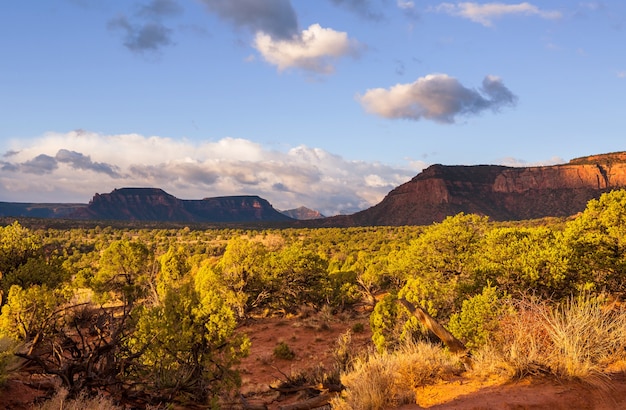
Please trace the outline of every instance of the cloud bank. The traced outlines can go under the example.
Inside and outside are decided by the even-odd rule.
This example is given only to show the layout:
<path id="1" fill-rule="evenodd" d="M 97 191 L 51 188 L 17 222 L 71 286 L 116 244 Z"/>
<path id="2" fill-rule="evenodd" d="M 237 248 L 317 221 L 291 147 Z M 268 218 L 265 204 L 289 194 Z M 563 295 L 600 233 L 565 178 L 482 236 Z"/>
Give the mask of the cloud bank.
<path id="1" fill-rule="evenodd" d="M 424 167 L 425 163 L 411 164 L 411 168 L 396 168 L 382 164 L 348 160 L 320 149 L 300 146 L 284 152 L 269 150 L 249 140 L 228 138 L 199 144 L 159 137 L 147 137 L 135 134 L 119 135 L 103 135 L 81 131 L 60 134 L 51 132 L 36 140 L 14 142 L 10 149 L 0 158 L 0 200 L 18 202 L 87 202 L 96 192 L 102 193 L 123 187 L 157 187 L 184 200 L 226 195 L 258 195 L 268 200 L 276 209 L 291 209 L 303 205 L 329 215 L 352 213 L 376 204 L 392 189 L 410 179 Z"/>
<path id="2" fill-rule="evenodd" d="M 334 67 L 330 62 L 336 59 L 348 55 L 358 55 L 359 45 L 356 40 L 350 39 L 346 32 L 339 32 L 329 28 L 324 28 L 317 24 L 313 24 L 299 35 L 288 39 L 278 40 L 263 32 L 257 33 L 254 45 L 266 61 L 275 66 L 281 71 L 290 68 L 297 68 L 322 74 L 328 74 L 334 72 Z"/>
<path id="3" fill-rule="evenodd" d="M 493 76 L 486 76 L 479 91 L 464 86 L 456 79 L 445 74 L 430 74 L 412 83 L 406 84 L 398 84 L 388 89 L 381 88 L 369 89 L 362 95 L 357 95 L 357 99 L 368 113 L 391 119 L 405 119 L 417 121 L 423 119 L 431 120 L 441 123 L 454 123 L 459 116 L 476 115 L 486 110 L 498 111 L 502 107 L 516 105 L 517 97 L 504 85 L 500 78 Z"/>
<path id="4" fill-rule="evenodd" d="M 465 18 L 488 27 L 493 26 L 493 20 L 509 15 L 535 16 L 546 19 L 557 19 L 563 16 L 559 11 L 543 10 L 532 4 L 525 2 L 517 4 L 493 3 L 488 3 L 482 4 L 471 2 L 460 2 L 455 4 L 449 3 L 443 3 L 431 9 L 431 11 L 442 12 L 455 16 Z"/>

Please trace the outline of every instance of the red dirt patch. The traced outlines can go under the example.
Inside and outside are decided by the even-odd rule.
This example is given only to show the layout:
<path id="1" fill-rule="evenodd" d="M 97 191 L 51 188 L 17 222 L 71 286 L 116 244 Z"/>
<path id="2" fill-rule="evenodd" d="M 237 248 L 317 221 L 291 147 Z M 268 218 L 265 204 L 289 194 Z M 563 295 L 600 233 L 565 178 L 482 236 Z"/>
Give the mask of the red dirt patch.
<path id="1" fill-rule="evenodd" d="M 239 365 L 242 381 L 241 394 L 248 399 L 250 403 L 267 405 L 269 409 L 274 409 L 299 399 L 297 393 L 289 397 L 281 395 L 274 389 L 280 382 L 303 373 L 313 374 L 328 373 L 332 371 L 334 364 L 334 352 L 337 346 L 337 341 L 342 334 L 351 331 L 352 337 L 351 347 L 355 351 L 364 351 L 372 346 L 369 325 L 369 312 L 333 315 L 318 314 L 307 317 L 273 318 L 261 318 L 249 320 L 237 330 L 248 335 L 251 341 L 250 355 Z M 276 358 L 273 354 L 275 347 L 283 341 L 296 355 L 292 360 Z M 364 327 L 362 332 L 352 332 L 355 325 Z"/>
<path id="2" fill-rule="evenodd" d="M 471 380 L 464 380 L 446 381 L 436 385 L 422 388 L 417 393 L 417 404 L 400 406 L 401 410 L 427 409 L 432 410 L 536 410 L 543 409 L 566 410 L 603 410 L 626 409 L 626 373 L 612 374 L 610 381 L 600 387 L 591 385 L 587 383 L 574 381 L 564 382 L 548 379 L 523 380 L 518 382 L 504 384 Z"/>

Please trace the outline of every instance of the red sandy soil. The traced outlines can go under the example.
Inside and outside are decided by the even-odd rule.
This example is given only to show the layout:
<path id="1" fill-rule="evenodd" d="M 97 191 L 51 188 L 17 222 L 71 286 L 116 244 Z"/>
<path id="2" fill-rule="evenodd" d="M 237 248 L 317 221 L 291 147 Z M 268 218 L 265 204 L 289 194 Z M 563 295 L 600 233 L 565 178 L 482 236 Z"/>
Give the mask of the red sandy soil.
<path id="1" fill-rule="evenodd" d="M 234 404 L 223 407 L 241 409 L 241 396 L 250 405 L 265 405 L 271 410 L 301 400 L 300 392 L 289 395 L 281 394 L 274 389 L 282 382 L 302 372 L 330 372 L 334 363 L 333 353 L 337 345 L 337 339 L 357 323 L 364 324 L 364 332 L 352 332 L 352 350 L 363 351 L 372 348 L 369 327 L 369 312 L 355 312 L 336 315 L 315 314 L 308 317 L 270 318 L 250 319 L 240 327 L 240 331 L 247 334 L 252 343 L 249 356 L 239 365 L 242 381 L 241 394 Z M 494 379 L 486 380 L 468 379 L 461 376 L 453 380 L 442 381 L 434 385 L 422 387 L 417 391 L 415 404 L 401 405 L 400 410 L 428 409 L 433 410 L 540 410 L 544 409 L 569 410 L 603 410 L 626 409 L 626 374 L 622 365 L 608 380 L 597 386 L 581 382 L 562 382 L 552 379 L 526 379 L 516 382 L 506 382 Z M 35 386 L 53 386 L 51 379 L 16 373 L 0 390 L 0 410 L 22 410 L 36 408 L 35 402 L 46 396 L 46 390 L 35 390 Z M 274 348 L 281 342 L 286 343 L 296 355 L 292 360 L 279 359 L 273 356 Z"/>
<path id="2" fill-rule="evenodd" d="M 338 337 L 357 323 L 365 324 L 365 332 L 352 334 L 352 349 L 361 350 L 372 349 L 371 334 L 369 327 L 369 311 L 352 315 L 335 316 L 325 320 L 318 315 L 307 318 L 265 318 L 251 321 L 240 329 L 250 337 L 252 345 L 249 357 L 241 363 L 242 385 L 242 394 L 250 404 L 266 404 L 268 409 L 278 409 L 299 400 L 296 395 L 288 396 L 280 395 L 269 386 L 277 386 L 277 381 L 285 380 L 286 376 L 313 369 L 321 363 L 328 371 L 333 365 L 332 354 L 336 347 Z M 460 377 L 420 388 L 416 394 L 416 403 L 400 406 L 400 410 L 428 409 L 433 410 L 603 410 L 626 409 L 626 375 L 623 371 L 624 366 L 620 366 L 617 372 L 597 386 L 582 382 L 560 382 L 552 378 L 528 379 L 512 382 L 496 379 L 482 380 Z M 273 350 L 279 342 L 286 342 L 296 354 L 294 360 L 280 360 L 272 356 Z"/>
<path id="3" fill-rule="evenodd" d="M 463 380 L 449 381 L 420 389 L 417 393 L 417 402 L 423 404 L 405 405 L 398 409 L 405 410 L 426 409 L 433 410 L 537 410 L 541 409 L 568 410 L 609 410 L 626 409 L 626 373 L 612 374 L 611 380 L 602 386 L 593 386 L 587 383 L 579 382 L 560 382 L 554 379 L 524 380 L 513 383 L 498 384 L 481 386 L 480 382 Z"/>
<path id="4" fill-rule="evenodd" d="M 351 332 L 351 348 L 355 351 L 365 351 L 371 348 L 371 333 L 369 329 L 369 312 L 352 312 L 335 315 L 315 314 L 310 316 L 285 318 L 267 318 L 251 319 L 238 330 L 248 335 L 251 342 L 250 355 L 239 365 L 242 381 L 241 394 L 252 404 L 265 404 L 270 409 L 277 409 L 284 405 L 299 400 L 298 394 L 286 396 L 280 394 L 273 388 L 301 373 L 318 374 L 331 373 L 334 363 L 334 353 L 339 337 L 349 331 Z M 296 355 L 292 360 L 278 359 L 273 354 L 274 349 L 282 342 L 286 343 Z M 352 328 L 359 323 L 363 325 L 363 332 L 353 332 Z"/>

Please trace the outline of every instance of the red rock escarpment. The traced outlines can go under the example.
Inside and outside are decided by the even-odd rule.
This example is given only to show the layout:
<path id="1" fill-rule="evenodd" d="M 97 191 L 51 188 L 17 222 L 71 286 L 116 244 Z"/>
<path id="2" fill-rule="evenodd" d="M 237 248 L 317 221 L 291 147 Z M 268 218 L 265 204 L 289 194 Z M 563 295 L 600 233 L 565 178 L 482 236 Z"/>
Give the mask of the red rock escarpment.
<path id="1" fill-rule="evenodd" d="M 560 217 L 573 215 L 584 210 L 589 200 L 599 197 L 602 193 L 626 187 L 626 152 L 578 158 L 567 164 L 549 166 L 517 168 L 491 165 L 459 166 L 432 165 L 408 182 L 391 191 L 379 204 L 353 215 L 330 218 L 323 224 L 344 226 L 361 225 L 424 225 L 442 221 L 445 217 L 462 212 L 489 216 L 493 220 L 519 220 L 555 216 Z"/>

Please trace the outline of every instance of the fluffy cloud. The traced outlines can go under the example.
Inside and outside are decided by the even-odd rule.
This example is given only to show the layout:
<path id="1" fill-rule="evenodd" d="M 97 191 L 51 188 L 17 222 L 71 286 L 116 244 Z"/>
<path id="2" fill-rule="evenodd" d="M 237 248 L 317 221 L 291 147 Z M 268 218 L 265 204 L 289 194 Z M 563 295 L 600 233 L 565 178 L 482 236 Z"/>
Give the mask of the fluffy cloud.
<path id="1" fill-rule="evenodd" d="M 408 180 L 427 164 L 420 163 L 401 168 L 395 168 L 383 164 L 347 160 L 320 149 L 298 146 L 286 152 L 270 150 L 249 140 L 228 138 L 213 142 L 196 143 L 159 137 L 147 137 L 135 134 L 107 136 L 81 131 L 62 134 L 50 133 L 36 140 L 15 142 L 0 159 L 0 193 L 5 201 L 44 202 L 87 202 L 95 192 L 106 192 L 123 187 L 158 187 L 180 198 L 191 199 L 225 195 L 258 195 L 268 200 L 278 209 L 289 209 L 304 205 L 328 215 L 354 212 L 376 204 L 392 189 Z"/>
<path id="2" fill-rule="evenodd" d="M 323 28 L 318 24 L 313 24 L 299 35 L 288 39 L 276 39 L 264 32 L 257 33 L 255 40 L 255 47 L 261 54 L 266 61 L 278 67 L 281 71 L 290 68 L 298 68 L 318 73 L 328 74 L 333 72 L 334 68 L 330 61 L 348 55 L 357 55 L 360 45 L 354 40 L 349 38 L 346 32 L 339 32 L 329 28 Z"/>
<path id="3" fill-rule="evenodd" d="M 298 33 L 298 25 L 296 13 L 289 0 L 200 0 L 207 6 L 210 11 L 215 13 L 222 18 L 234 24 L 239 27 L 245 27 L 255 32 L 264 32 L 275 38 L 282 39 L 287 39 Z"/>
<path id="4" fill-rule="evenodd" d="M 431 11 L 442 12 L 452 15 L 465 18 L 488 27 L 493 25 L 493 20 L 499 18 L 509 15 L 516 15 L 535 16 L 546 19 L 557 19 L 561 17 L 561 13 L 557 11 L 543 10 L 532 4 L 525 2 L 517 4 L 491 3 L 482 4 L 470 2 L 461 2 L 456 4 L 448 3 L 443 3 L 435 7 L 430 9 Z"/>
<path id="5" fill-rule="evenodd" d="M 502 82 L 498 77 L 492 76 L 485 77 L 480 90 L 471 89 L 464 86 L 456 79 L 445 74 L 432 74 L 421 78 L 411 84 L 398 84 L 388 89 L 381 88 L 369 89 L 362 95 L 358 95 L 357 99 L 367 112 L 389 119 L 406 119 L 413 120 L 428 119 L 443 123 L 454 123 L 457 116 L 474 115 L 488 109 L 496 111 L 505 106 L 512 106 L 516 104 L 517 98 Z"/>

